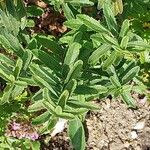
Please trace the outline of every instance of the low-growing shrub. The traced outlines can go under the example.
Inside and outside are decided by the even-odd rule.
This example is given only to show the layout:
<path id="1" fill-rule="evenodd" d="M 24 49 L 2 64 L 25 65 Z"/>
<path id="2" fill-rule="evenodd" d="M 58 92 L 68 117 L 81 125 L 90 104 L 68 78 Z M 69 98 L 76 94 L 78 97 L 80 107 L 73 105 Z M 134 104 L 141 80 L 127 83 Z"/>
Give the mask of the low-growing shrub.
<path id="1" fill-rule="evenodd" d="M 143 93 L 147 88 L 142 79 L 140 74 L 144 64 L 149 63 L 149 52 L 150 46 L 147 40 L 135 33 L 139 33 L 134 27 L 134 23 L 126 17 L 125 13 L 123 13 L 123 4 L 122 0 L 110 1 L 88 1 L 90 0 L 78 1 L 74 0 L 66 1 L 45 0 L 46 3 L 54 7 L 56 11 L 63 11 L 66 19 L 64 23 L 68 30 L 60 38 L 45 34 L 33 33 L 30 29 L 34 29 L 36 18 L 44 13 L 43 9 L 36 6 L 28 6 L 26 10 L 22 0 L 8 0 L 0 2 L 1 6 L 0 13 L 0 43 L 1 47 L 0 60 L 0 77 L 4 88 L 1 93 L 0 105 L 9 105 L 18 102 L 23 110 L 27 109 L 28 112 L 20 110 L 19 112 L 30 120 L 32 117 L 32 124 L 36 126 L 40 135 L 51 132 L 60 118 L 67 119 L 69 122 L 68 133 L 75 149 L 80 150 L 85 149 L 85 135 L 82 123 L 88 110 L 96 110 L 100 109 L 97 105 L 90 102 L 94 100 L 108 97 L 110 94 L 113 98 L 120 97 L 130 108 L 137 108 L 136 103 L 131 95 L 132 91 Z M 95 20 L 93 14 L 90 16 L 82 13 L 83 6 L 88 8 L 96 6 L 97 4 L 97 8 L 103 15 L 100 20 Z M 129 7 L 129 1 L 123 3 Z M 34 145 L 39 149 L 39 142 Z"/>

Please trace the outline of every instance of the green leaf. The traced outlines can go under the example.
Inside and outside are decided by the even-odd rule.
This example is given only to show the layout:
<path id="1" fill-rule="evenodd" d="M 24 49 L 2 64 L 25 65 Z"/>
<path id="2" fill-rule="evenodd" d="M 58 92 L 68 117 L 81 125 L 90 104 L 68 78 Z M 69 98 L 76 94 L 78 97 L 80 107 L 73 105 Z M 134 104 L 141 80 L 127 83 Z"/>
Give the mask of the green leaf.
<path id="1" fill-rule="evenodd" d="M 136 64 L 135 65 L 135 61 L 133 61 L 129 62 L 119 73 L 120 73 L 119 77 L 121 81 L 122 79 L 126 74 L 128 72 L 133 68 L 134 68 Z"/>
<path id="2" fill-rule="evenodd" d="M 51 85 L 56 86 L 57 83 L 52 76 L 52 73 L 50 77 L 50 74 L 47 70 L 40 66 L 36 64 L 32 64 L 31 66 L 30 64 L 30 68 L 31 72 L 37 76 L 38 76 L 44 80 Z"/>
<path id="3" fill-rule="evenodd" d="M 28 6 L 27 9 L 27 13 L 28 17 L 34 17 L 41 16 L 44 12 L 45 11 L 41 8 L 34 5 L 30 6 Z"/>
<path id="4" fill-rule="evenodd" d="M 22 58 L 22 57 L 24 53 L 24 49 L 20 43 L 17 37 L 16 37 L 11 34 L 5 33 L 5 40 L 6 38 L 9 43 L 11 51 L 15 52 L 18 56 Z M 0 43 L 1 41 L 1 35 L 0 37 Z"/>
<path id="5" fill-rule="evenodd" d="M 43 104 L 44 106 L 51 114 L 56 115 L 55 108 L 56 107 L 53 107 L 51 103 L 45 100 L 44 102 L 43 100 Z"/>
<path id="6" fill-rule="evenodd" d="M 92 94 L 90 95 L 94 94 L 98 94 L 98 89 L 94 88 L 95 87 L 84 85 L 78 85 L 75 91 L 76 94 L 83 95 L 87 95 Z"/>
<path id="7" fill-rule="evenodd" d="M 34 93 L 33 97 L 31 99 L 32 102 L 36 101 L 43 100 L 43 94 L 42 96 L 43 92 L 42 94 L 43 90 L 41 88 L 38 92 Z"/>
<path id="8" fill-rule="evenodd" d="M 13 67 L 15 66 L 15 64 L 14 60 L 11 59 L 5 55 L 1 53 L 0 54 L 0 62 L 5 63 L 10 66 Z"/>
<path id="9" fill-rule="evenodd" d="M 17 80 L 18 81 L 14 81 L 14 84 L 20 86 L 27 87 L 28 84 L 26 82 Z"/>
<path id="10" fill-rule="evenodd" d="M 20 20 L 21 24 L 21 28 L 22 30 L 26 27 L 27 21 L 26 13 L 26 9 L 24 5 L 24 2 L 21 0 L 17 0 L 17 4 L 16 8 L 17 14 Z"/>
<path id="11" fill-rule="evenodd" d="M 117 76 L 113 75 L 115 76 L 111 76 L 110 79 L 111 83 L 116 87 L 119 88 L 117 87 L 121 87 L 121 84 Z"/>
<path id="12" fill-rule="evenodd" d="M 82 60 L 78 60 L 78 61 L 74 63 L 74 64 L 71 68 L 67 76 L 67 78 L 66 78 L 64 83 L 66 84 L 67 83 L 72 79 L 75 79 L 80 75 L 83 64 L 83 61 Z"/>
<path id="13" fill-rule="evenodd" d="M 122 37 L 126 36 L 129 30 L 129 25 L 130 27 L 129 20 L 127 19 L 125 20 L 124 20 L 123 24 L 122 24 L 120 32 L 119 37 L 124 38 Z"/>
<path id="14" fill-rule="evenodd" d="M 28 111 L 31 112 L 35 112 L 46 108 L 44 107 L 43 103 L 43 100 L 39 100 L 41 101 L 38 101 L 28 107 Z"/>
<path id="15" fill-rule="evenodd" d="M 99 23 L 101 22 L 99 22 L 91 17 L 90 17 L 87 15 L 79 14 L 81 15 L 77 15 L 77 19 L 79 19 L 84 25 L 93 30 L 97 32 L 108 32 L 106 33 L 110 32 L 104 27 Z"/>
<path id="16" fill-rule="evenodd" d="M 23 62 L 23 70 L 27 70 L 28 67 L 30 63 L 32 58 L 32 54 L 31 51 L 26 49 L 26 52 L 25 50 L 24 54 L 22 58 Z"/>
<path id="17" fill-rule="evenodd" d="M 64 64 L 70 66 L 68 65 L 73 64 L 78 57 L 81 46 L 79 43 L 74 42 L 74 43 L 71 44 L 68 49 L 65 57 Z"/>
<path id="18" fill-rule="evenodd" d="M 18 81 L 25 82 L 29 85 L 33 86 L 37 86 L 36 82 L 31 78 L 29 77 L 20 77 L 19 76 Z"/>
<path id="19" fill-rule="evenodd" d="M 95 3 L 88 0 L 66 0 L 66 2 L 68 2 L 74 6 L 93 6 L 94 4 Z"/>
<path id="20" fill-rule="evenodd" d="M 78 19 L 70 19 L 66 21 L 65 20 L 64 25 L 67 26 L 67 27 L 75 30 L 78 29 L 82 24 L 82 22 Z"/>
<path id="21" fill-rule="evenodd" d="M 111 7 L 111 6 L 108 2 L 104 2 L 103 9 L 104 16 L 106 20 L 107 24 L 108 27 L 110 31 L 114 31 L 116 34 L 118 32 L 118 28 L 117 23 L 112 10 Z"/>
<path id="22" fill-rule="evenodd" d="M 38 141 L 33 141 L 32 140 L 31 145 L 32 150 L 40 150 L 40 142 Z"/>
<path id="23" fill-rule="evenodd" d="M 121 95 L 121 96 L 123 100 L 128 106 L 132 108 L 136 108 L 135 102 L 131 96 L 129 92 L 123 92 Z"/>
<path id="24" fill-rule="evenodd" d="M 107 44 L 104 44 L 102 45 L 93 52 L 89 58 L 89 60 L 88 60 L 91 65 L 94 65 L 98 63 L 100 58 L 103 56 L 101 55 L 104 55 L 107 51 L 111 49 L 111 46 Z"/>
<path id="25" fill-rule="evenodd" d="M 68 84 L 66 85 L 65 90 L 68 90 L 69 94 L 69 95 L 73 95 L 72 94 L 76 88 L 77 84 L 77 81 L 75 79 L 71 79 L 73 80 L 70 80 Z"/>
<path id="26" fill-rule="evenodd" d="M 3 63 L 0 63 L 0 70 L 4 70 L 2 71 L 9 76 L 13 74 L 13 71 L 14 67 L 10 67 L 9 64 L 5 63 L 1 62 Z"/>
<path id="27" fill-rule="evenodd" d="M 9 82 L 11 82 L 10 76 L 7 74 L 6 75 L 6 71 L 5 73 L 0 67 L 0 77 L 5 80 Z"/>
<path id="28" fill-rule="evenodd" d="M 51 50 L 52 52 L 61 53 L 63 52 L 63 48 L 62 50 L 61 46 L 58 45 L 58 41 L 57 43 L 56 40 L 55 40 L 50 36 L 39 35 L 35 37 L 38 43 L 40 43 L 42 46 L 47 48 Z"/>
<path id="29" fill-rule="evenodd" d="M 39 125 L 45 123 L 47 120 L 48 122 L 48 120 L 50 117 L 51 116 L 49 112 L 47 111 L 45 112 L 33 119 L 32 120 L 32 124 L 35 125 Z"/>
<path id="30" fill-rule="evenodd" d="M 81 31 L 79 31 L 75 33 L 74 34 L 69 43 L 69 46 L 74 43 L 74 42 L 79 44 L 80 43 L 81 43 L 83 36 L 83 32 Z"/>
<path id="31" fill-rule="evenodd" d="M 75 18 L 73 13 L 69 7 L 67 3 L 62 3 L 62 8 L 64 12 L 64 14 L 68 21 L 69 20 Z"/>
<path id="32" fill-rule="evenodd" d="M 126 73 L 123 77 L 122 79 L 122 83 L 125 84 L 132 80 L 138 73 L 140 69 L 140 68 L 141 67 L 137 66 L 133 68 L 127 72 Z"/>
<path id="33" fill-rule="evenodd" d="M 11 50 L 11 46 L 8 40 L 2 35 L 0 35 L 0 43 L 5 49 L 10 50 Z"/>
<path id="34" fill-rule="evenodd" d="M 14 87 L 11 95 L 12 99 L 21 100 L 22 95 L 24 91 L 24 88 L 27 86 L 22 86 L 15 84 L 15 87 Z"/>
<path id="35" fill-rule="evenodd" d="M 0 100 L 0 105 L 2 105 L 8 102 L 9 102 L 9 101 L 11 97 L 12 91 L 14 86 L 9 84 L 5 87 L 3 94 L 3 95 Z"/>
<path id="36" fill-rule="evenodd" d="M 150 49 L 150 44 L 145 43 L 147 42 L 141 41 L 131 41 L 133 42 L 128 42 L 128 47 L 138 47 L 136 46 L 143 48 Z M 136 50 L 138 51 L 137 48 Z"/>
<path id="37" fill-rule="evenodd" d="M 107 34 L 103 33 L 102 36 L 106 43 L 107 44 L 109 44 L 114 45 L 119 47 L 119 43 L 118 43 L 117 39 Z"/>
<path id="38" fill-rule="evenodd" d="M 6 0 L 6 8 L 9 15 L 10 13 L 13 17 L 17 17 L 17 15 L 14 3 L 13 4 L 13 0 Z"/>
<path id="39" fill-rule="evenodd" d="M 14 77 L 17 79 L 20 74 L 23 64 L 23 62 L 19 57 L 18 60 L 17 60 L 14 72 Z"/>
<path id="40" fill-rule="evenodd" d="M 57 97 L 57 93 L 56 92 L 51 85 L 42 78 L 36 75 L 33 75 L 33 78 L 36 83 L 42 88 L 46 87 L 47 88 L 50 90 L 53 95 L 53 96 Z"/>
<path id="41" fill-rule="evenodd" d="M 118 51 L 117 53 L 117 51 L 113 51 L 109 57 L 104 61 L 103 66 L 102 65 L 103 70 L 107 70 L 114 62 L 116 59 Z"/>
<path id="42" fill-rule="evenodd" d="M 74 119 L 75 117 L 73 114 L 69 113 L 62 112 L 62 108 L 59 106 L 57 106 L 55 110 L 56 115 L 58 118 L 69 119 Z"/>
<path id="43" fill-rule="evenodd" d="M 68 105 L 72 107 L 81 108 L 85 108 L 94 110 L 98 110 L 101 109 L 97 106 L 88 102 L 83 102 L 75 100 L 68 100 L 67 105 Z"/>
<path id="44" fill-rule="evenodd" d="M 70 109 L 65 109 L 64 112 L 73 114 L 74 115 L 81 115 L 89 111 L 88 110 L 87 108 L 78 108 L 74 109 L 70 107 Z"/>
<path id="45" fill-rule="evenodd" d="M 68 113 L 63 112 L 59 114 L 57 113 L 56 115 L 57 117 L 70 120 L 70 119 L 74 119 L 75 117 L 73 114 L 69 113 Z"/>
<path id="46" fill-rule="evenodd" d="M 129 36 L 124 36 L 121 41 L 121 42 L 120 46 L 123 50 L 127 48 L 129 40 Z"/>
<path id="47" fill-rule="evenodd" d="M 43 98 L 49 102 L 53 107 L 56 107 L 56 105 L 54 101 L 52 99 L 48 89 L 46 88 L 44 88 L 43 91 Z"/>
<path id="48" fill-rule="evenodd" d="M 47 130 L 48 129 L 50 131 L 53 129 L 58 121 L 58 118 L 53 116 L 49 119 Z"/>
<path id="49" fill-rule="evenodd" d="M 69 126 L 68 130 L 69 136 L 71 140 L 71 142 L 73 146 L 75 149 L 76 150 L 84 150 L 85 148 L 86 143 L 85 138 L 85 134 L 83 126 L 81 121 L 77 118 L 76 119 L 69 121 Z"/>
<path id="50" fill-rule="evenodd" d="M 54 57 L 49 54 L 48 53 L 41 50 L 35 49 L 33 50 L 32 51 L 32 52 L 34 55 L 35 56 L 43 63 L 48 67 L 52 69 L 52 70 L 56 70 L 58 73 L 58 69 L 60 72 L 61 68 L 58 61 L 55 59 L 54 58 Z"/>
<path id="51" fill-rule="evenodd" d="M 61 106 L 62 109 L 64 109 L 66 104 L 69 97 L 69 92 L 66 90 L 64 91 L 63 92 L 60 96 L 58 101 L 58 105 Z"/>
<path id="52" fill-rule="evenodd" d="M 116 60 L 114 61 L 114 65 L 117 66 L 120 64 L 123 59 L 123 57 L 124 57 L 122 53 L 118 53 L 117 56 Z"/>

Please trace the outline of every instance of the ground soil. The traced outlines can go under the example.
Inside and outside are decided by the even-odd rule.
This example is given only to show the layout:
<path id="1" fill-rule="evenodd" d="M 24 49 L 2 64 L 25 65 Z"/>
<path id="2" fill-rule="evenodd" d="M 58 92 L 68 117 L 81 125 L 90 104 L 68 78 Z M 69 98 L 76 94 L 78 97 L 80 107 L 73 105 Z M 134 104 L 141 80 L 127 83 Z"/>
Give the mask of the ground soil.
<path id="1" fill-rule="evenodd" d="M 126 104 L 123 103 L 119 100 L 114 100 L 106 99 L 106 100 L 98 102 L 96 103 L 102 108 L 98 111 L 94 112 L 89 112 L 86 117 L 86 122 L 85 122 L 87 130 L 87 145 L 86 150 L 149 150 L 150 148 L 150 138 L 149 140 L 150 134 L 150 108 L 148 102 L 144 103 L 138 103 L 138 108 L 133 110 L 134 109 L 129 109 Z M 50 149 L 57 150 L 72 150 L 72 148 L 69 143 L 69 139 L 66 134 L 66 132 L 58 134 L 53 140 L 52 138 L 48 144 L 48 148 L 42 148 L 42 150 L 46 150 Z"/>
<path id="2" fill-rule="evenodd" d="M 140 105 L 139 103 L 138 109 L 134 110 L 129 108 L 118 100 L 110 100 L 108 99 L 99 103 L 97 103 L 101 106 L 101 110 L 97 112 L 92 112 L 88 115 L 87 116 L 86 122 L 89 134 L 87 144 L 87 150 L 147 150 L 150 146 L 150 116 L 149 111 L 150 113 L 150 108 L 148 104 Z"/>

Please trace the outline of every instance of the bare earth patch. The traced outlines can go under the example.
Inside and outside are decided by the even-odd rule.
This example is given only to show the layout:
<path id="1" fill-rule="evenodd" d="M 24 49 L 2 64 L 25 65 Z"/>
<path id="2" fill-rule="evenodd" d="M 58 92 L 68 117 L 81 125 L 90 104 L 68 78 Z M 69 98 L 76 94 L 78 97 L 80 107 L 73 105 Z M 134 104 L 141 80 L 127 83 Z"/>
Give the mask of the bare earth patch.
<path id="1" fill-rule="evenodd" d="M 149 111 L 150 113 L 150 108 L 148 104 L 143 105 L 139 105 L 137 110 L 128 109 L 127 106 L 119 101 L 113 101 L 108 99 L 104 101 L 101 101 L 101 102 L 97 104 L 102 107 L 100 111 L 96 112 L 91 112 L 91 113 L 87 115 L 86 124 L 87 124 L 88 132 L 87 150 L 147 150 L 150 146 L 150 116 Z"/>

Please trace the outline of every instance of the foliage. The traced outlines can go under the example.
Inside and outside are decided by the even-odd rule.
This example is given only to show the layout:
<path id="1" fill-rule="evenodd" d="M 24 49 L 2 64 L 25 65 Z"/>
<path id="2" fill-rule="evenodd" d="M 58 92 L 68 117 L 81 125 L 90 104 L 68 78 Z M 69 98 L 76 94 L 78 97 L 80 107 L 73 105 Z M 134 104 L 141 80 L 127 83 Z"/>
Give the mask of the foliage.
<path id="1" fill-rule="evenodd" d="M 143 65 L 149 63 L 149 53 L 150 45 L 148 39 L 145 39 L 143 35 L 138 35 L 139 32 L 134 23 L 135 22 L 126 17 L 130 14 L 127 12 L 123 13 L 123 4 L 121 0 L 111 1 L 107 0 L 93 1 L 86 0 L 82 1 L 52 0 L 45 0 L 45 2 L 53 6 L 58 11 L 63 11 L 66 18 L 64 25 L 70 30 L 59 38 L 42 34 L 30 34 L 27 29 L 35 24 L 29 25 L 29 21 L 34 21 L 35 17 L 42 15 L 44 10 L 35 6 L 28 6 L 26 11 L 22 0 L 7 0 L 1 2 L 0 17 L 0 43 L 2 51 L 0 54 L 0 76 L 6 86 L 1 92 L 0 103 L 3 107 L 5 105 L 9 107 L 14 102 L 23 104 L 30 100 L 30 105 L 28 109 L 29 114 L 25 114 L 29 117 L 32 116 L 32 124 L 38 126 L 39 134 L 46 134 L 53 130 L 59 118 L 63 118 L 69 120 L 69 129 L 68 133 L 76 150 L 81 150 L 85 149 L 85 138 L 83 124 L 85 114 L 90 110 L 95 110 L 100 109 L 90 101 L 111 95 L 113 98 L 120 97 L 129 107 L 136 108 L 136 104 L 131 95 L 133 91 L 142 93 L 147 88 L 144 84 L 140 77 L 141 72 Z M 101 21 L 82 13 L 82 7 L 95 7 L 96 4 L 98 9 L 102 9 L 103 13 L 103 17 Z M 131 4 L 130 1 L 125 1 L 125 12 Z M 36 89 L 40 89 L 35 92 L 30 91 L 30 87 L 34 87 Z M 140 1 L 143 5 L 143 10 L 145 10 L 145 2 Z M 136 13 L 133 17 L 137 18 Z M 34 144 L 39 148 L 39 145 Z M 6 108 L 6 114 L 8 113 Z"/>

